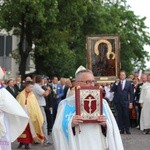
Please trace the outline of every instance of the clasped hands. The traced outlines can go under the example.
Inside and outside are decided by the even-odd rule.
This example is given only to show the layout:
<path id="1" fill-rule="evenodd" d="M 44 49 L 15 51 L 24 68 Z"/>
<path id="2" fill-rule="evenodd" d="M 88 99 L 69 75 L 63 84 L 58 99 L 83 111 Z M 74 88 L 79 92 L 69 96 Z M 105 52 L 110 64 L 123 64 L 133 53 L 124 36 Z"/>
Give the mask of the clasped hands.
<path id="1" fill-rule="evenodd" d="M 72 120 L 72 127 L 74 127 L 79 125 L 79 123 L 83 123 L 83 117 L 82 117 L 79 115 L 75 115 Z M 105 126 L 106 126 L 106 117 L 103 115 L 99 115 L 101 116 L 98 116 L 96 120 L 97 120 L 100 125 Z"/>

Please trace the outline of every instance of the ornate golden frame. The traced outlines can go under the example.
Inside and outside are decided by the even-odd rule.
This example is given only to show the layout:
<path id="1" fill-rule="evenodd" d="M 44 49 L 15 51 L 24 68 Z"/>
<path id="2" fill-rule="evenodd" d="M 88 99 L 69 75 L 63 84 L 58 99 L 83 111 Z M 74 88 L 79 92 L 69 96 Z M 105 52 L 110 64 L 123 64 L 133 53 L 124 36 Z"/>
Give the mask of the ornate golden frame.
<path id="1" fill-rule="evenodd" d="M 96 55 L 100 55 L 99 54 L 98 46 L 102 43 L 106 44 L 107 46 L 107 51 L 106 55 L 107 59 L 110 59 L 110 55 L 112 55 L 112 59 L 115 59 L 115 76 L 96 76 L 96 79 L 99 81 L 106 81 L 104 82 L 114 81 L 117 77 L 118 79 L 118 75 L 120 70 L 120 49 L 119 36 L 115 35 L 94 35 L 90 36 L 87 36 L 86 41 L 87 57 L 87 68 L 91 70 L 92 70 L 92 54 L 95 53 Z M 112 45 L 110 41 L 108 40 L 113 40 L 114 42 L 115 52 L 112 51 Z"/>

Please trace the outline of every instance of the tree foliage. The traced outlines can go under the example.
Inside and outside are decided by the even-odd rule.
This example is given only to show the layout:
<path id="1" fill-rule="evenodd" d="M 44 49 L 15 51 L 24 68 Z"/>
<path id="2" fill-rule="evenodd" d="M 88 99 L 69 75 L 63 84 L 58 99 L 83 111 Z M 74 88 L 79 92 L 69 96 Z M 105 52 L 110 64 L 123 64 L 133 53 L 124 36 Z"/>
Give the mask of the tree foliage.
<path id="1" fill-rule="evenodd" d="M 54 0 L 49 1 L 45 0 L 4 0 L 2 4 L 0 6 L 0 19 L 1 17 L 0 26 L 1 28 L 5 28 L 8 31 L 13 30 L 15 35 L 19 36 L 20 37 L 20 41 L 18 47 L 19 52 L 20 56 L 19 70 L 22 77 L 23 78 L 25 74 L 27 58 L 28 58 L 29 54 L 32 50 L 32 45 L 36 37 L 39 33 L 40 29 L 45 28 L 45 24 L 47 23 L 51 23 L 56 21 L 57 9 L 57 2 L 58 1 Z"/>
<path id="2" fill-rule="evenodd" d="M 26 64 L 23 58 L 27 58 L 29 54 L 32 49 L 32 43 L 36 45 L 34 52 L 36 68 L 37 73 L 45 73 L 51 76 L 53 75 L 64 76 L 73 76 L 76 69 L 79 65 L 86 65 L 86 35 L 107 34 L 112 34 L 119 35 L 121 44 L 121 60 L 122 68 L 128 72 L 132 72 L 135 67 L 140 68 L 144 68 L 145 58 L 149 59 L 148 53 L 144 50 L 144 45 L 150 45 L 150 36 L 148 32 L 144 22 L 146 18 L 144 17 L 142 18 L 136 15 L 130 9 L 125 0 L 73 0 L 25 0 L 4 0 L 3 4 L 0 7 L 0 27 L 8 30 L 15 29 L 13 34 L 18 34 L 20 37 L 19 50 L 21 58 L 20 67 L 20 72 L 22 75 L 25 69 L 22 70 L 22 65 Z M 23 47 L 25 39 L 27 43 L 26 50 Z"/>

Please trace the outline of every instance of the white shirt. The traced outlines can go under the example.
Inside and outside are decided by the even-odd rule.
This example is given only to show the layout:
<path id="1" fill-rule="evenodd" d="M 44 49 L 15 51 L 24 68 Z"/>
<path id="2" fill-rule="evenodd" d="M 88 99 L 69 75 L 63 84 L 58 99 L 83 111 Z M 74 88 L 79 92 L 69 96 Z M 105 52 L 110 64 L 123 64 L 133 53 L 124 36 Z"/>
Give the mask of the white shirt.
<path id="1" fill-rule="evenodd" d="M 46 102 L 44 96 L 43 97 L 44 92 L 45 92 L 39 84 L 35 83 L 34 85 L 33 92 L 34 93 L 39 104 L 39 106 L 46 106 Z"/>
<path id="2" fill-rule="evenodd" d="M 110 95 L 110 87 L 106 86 L 104 87 L 105 91 L 105 97 L 109 99 Z"/>
<path id="3" fill-rule="evenodd" d="M 120 80 L 122 87 L 122 91 L 124 89 L 126 82 L 126 80 Z"/>
<path id="4" fill-rule="evenodd" d="M 57 84 L 53 84 L 52 82 L 52 87 L 53 89 L 57 89 Z"/>

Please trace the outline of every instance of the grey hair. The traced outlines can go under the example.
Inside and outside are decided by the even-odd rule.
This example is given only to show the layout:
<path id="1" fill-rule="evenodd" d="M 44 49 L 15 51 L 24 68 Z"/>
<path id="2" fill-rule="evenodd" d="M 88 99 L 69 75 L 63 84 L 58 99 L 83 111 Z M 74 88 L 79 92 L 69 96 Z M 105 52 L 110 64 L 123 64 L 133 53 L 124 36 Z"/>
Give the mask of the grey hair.
<path id="1" fill-rule="evenodd" d="M 89 73 L 93 74 L 93 72 L 91 70 L 87 69 L 86 70 L 82 70 L 78 72 L 75 76 L 75 81 L 79 81 L 81 77 L 82 74 L 85 73 Z"/>

